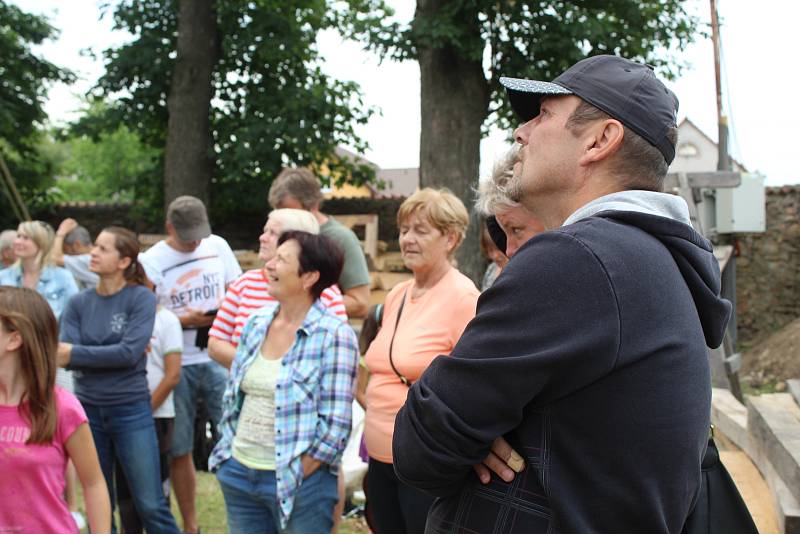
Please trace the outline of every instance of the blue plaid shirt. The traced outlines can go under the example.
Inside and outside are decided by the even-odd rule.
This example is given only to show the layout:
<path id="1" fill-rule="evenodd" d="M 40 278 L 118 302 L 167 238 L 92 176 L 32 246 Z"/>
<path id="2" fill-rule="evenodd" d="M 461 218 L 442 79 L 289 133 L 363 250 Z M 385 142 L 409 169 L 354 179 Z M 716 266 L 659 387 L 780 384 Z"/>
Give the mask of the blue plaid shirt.
<path id="1" fill-rule="evenodd" d="M 318 299 L 309 310 L 292 346 L 283 358 L 275 392 L 275 441 L 277 492 L 281 513 L 281 524 L 285 528 L 292 512 L 295 495 L 303 480 L 301 456 L 307 454 L 319 461 L 334 474 L 338 473 L 338 467 L 350 433 L 352 404 L 359 353 L 355 334 L 347 322 L 331 313 Z M 279 309 L 278 303 L 273 302 L 254 312 L 244 327 L 232 366 L 223 400 L 224 413 L 219 425 L 221 436 L 209 459 L 209 468 L 215 472 L 232 454 L 232 445 L 245 395 L 240 388 L 244 376 L 256 357 L 260 357 L 260 348 L 269 326 Z"/>

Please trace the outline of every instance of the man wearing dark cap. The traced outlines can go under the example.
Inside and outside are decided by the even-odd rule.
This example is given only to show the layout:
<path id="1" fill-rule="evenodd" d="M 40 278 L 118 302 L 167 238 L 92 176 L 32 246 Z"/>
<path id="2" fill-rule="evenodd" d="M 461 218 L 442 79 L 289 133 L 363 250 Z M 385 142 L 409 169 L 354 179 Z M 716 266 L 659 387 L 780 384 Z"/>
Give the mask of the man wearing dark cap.
<path id="1" fill-rule="evenodd" d="M 514 109 L 524 122 L 514 133 L 521 146 L 521 160 L 515 169 L 518 200 L 539 218 L 547 230 L 521 246 L 496 282 L 479 300 L 478 312 L 449 357 L 438 357 L 410 391 L 405 405 L 396 418 L 393 448 L 396 473 L 406 482 L 440 496 L 429 512 L 426 532 L 535 533 L 679 533 L 693 506 L 700 486 L 700 468 L 708 437 L 711 390 L 706 348 L 720 345 L 730 312 L 730 303 L 720 298 L 720 276 L 710 243 L 692 229 L 686 204 L 680 197 L 661 193 L 663 181 L 675 153 L 677 100 L 646 65 L 611 56 L 595 56 L 579 62 L 550 83 L 501 78 Z"/>
<path id="2" fill-rule="evenodd" d="M 182 364 L 180 381 L 174 390 L 175 419 L 171 450 L 170 476 L 183 521 L 184 531 L 190 534 L 198 532 L 195 504 L 195 474 L 192 456 L 197 400 L 202 397 L 212 423 L 216 427 L 221 417 L 221 406 L 227 375 L 226 369 L 210 359 L 207 350 L 208 330 L 225 295 L 226 286 L 238 277 L 242 271 L 228 243 L 222 238 L 212 234 L 204 204 L 197 198 L 188 195 L 175 198 L 168 207 L 165 225 L 168 237 L 156 244 L 140 256 L 141 260 L 161 276 L 161 281 L 156 288 L 159 304 L 179 316 L 183 330 Z"/>

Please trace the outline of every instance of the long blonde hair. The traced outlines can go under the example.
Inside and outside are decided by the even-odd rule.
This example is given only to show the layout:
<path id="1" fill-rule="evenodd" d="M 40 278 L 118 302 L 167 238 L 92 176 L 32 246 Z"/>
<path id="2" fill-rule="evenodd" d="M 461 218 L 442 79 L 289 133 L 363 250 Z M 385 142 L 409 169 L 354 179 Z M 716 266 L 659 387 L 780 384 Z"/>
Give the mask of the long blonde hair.
<path id="1" fill-rule="evenodd" d="M 47 223 L 42 221 L 35 220 L 33 221 L 25 221 L 20 223 L 18 229 L 18 234 L 23 234 L 35 243 L 40 251 L 37 253 L 36 264 L 40 270 L 53 264 L 51 254 L 55 236 L 53 228 Z"/>
<path id="2" fill-rule="evenodd" d="M 25 387 L 25 392 L 19 410 L 23 418 L 29 421 L 31 429 L 27 444 L 51 444 L 56 428 L 57 417 L 54 392 L 56 368 L 56 353 L 58 345 L 58 324 L 50 306 L 40 294 L 32 289 L 0 286 L 0 320 L 8 332 L 19 332 L 22 342 L 19 349 L 20 367 Z"/>

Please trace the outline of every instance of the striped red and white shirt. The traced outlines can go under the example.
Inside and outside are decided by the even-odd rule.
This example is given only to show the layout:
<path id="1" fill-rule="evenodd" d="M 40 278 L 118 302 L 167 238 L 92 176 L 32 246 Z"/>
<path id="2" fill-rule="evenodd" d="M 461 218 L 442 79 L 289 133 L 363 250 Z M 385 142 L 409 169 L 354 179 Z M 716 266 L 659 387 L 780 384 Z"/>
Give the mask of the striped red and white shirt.
<path id="1" fill-rule="evenodd" d="M 261 268 L 247 271 L 230 284 L 208 335 L 229 342 L 237 347 L 243 327 L 252 312 L 275 300 L 268 292 L 269 284 L 265 269 Z M 342 296 L 339 286 L 335 284 L 323 290 L 320 299 L 322 303 L 336 315 L 348 320 Z"/>

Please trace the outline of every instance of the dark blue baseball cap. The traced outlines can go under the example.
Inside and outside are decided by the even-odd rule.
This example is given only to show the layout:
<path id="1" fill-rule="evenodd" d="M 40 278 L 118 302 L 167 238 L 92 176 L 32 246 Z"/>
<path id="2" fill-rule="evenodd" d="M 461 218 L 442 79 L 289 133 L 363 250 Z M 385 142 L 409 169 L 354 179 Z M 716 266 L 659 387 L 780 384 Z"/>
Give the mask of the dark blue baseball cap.
<path id="1" fill-rule="evenodd" d="M 575 95 L 605 112 L 642 137 L 659 150 L 668 164 L 674 160 L 675 146 L 667 139 L 667 130 L 677 124 L 678 99 L 657 77 L 650 66 L 612 55 L 598 55 L 581 60 L 550 82 L 501 77 L 500 82 L 506 89 L 512 108 L 525 123 L 539 114 L 541 98 L 546 96 Z"/>

